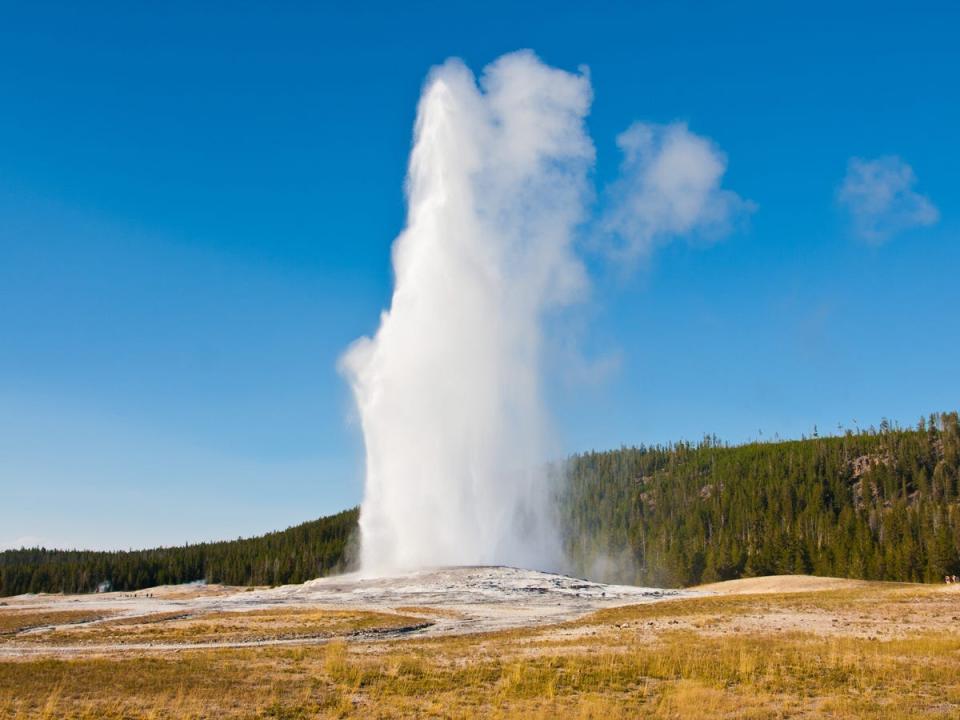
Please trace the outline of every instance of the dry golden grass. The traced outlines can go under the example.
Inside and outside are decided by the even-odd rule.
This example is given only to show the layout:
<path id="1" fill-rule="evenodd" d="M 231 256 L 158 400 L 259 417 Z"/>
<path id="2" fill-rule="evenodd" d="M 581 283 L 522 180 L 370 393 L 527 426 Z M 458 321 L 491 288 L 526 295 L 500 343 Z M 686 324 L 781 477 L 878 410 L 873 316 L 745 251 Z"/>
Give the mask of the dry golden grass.
<path id="1" fill-rule="evenodd" d="M 422 616 L 452 619 L 459 619 L 464 617 L 463 613 L 452 609 L 432 606 L 399 606 L 392 609 L 396 612 Z"/>
<path id="2" fill-rule="evenodd" d="M 484 717 L 663 718 L 955 718 L 960 717 L 960 636 L 955 623 L 946 629 L 936 624 L 945 607 L 960 615 L 956 596 L 917 586 L 868 588 L 824 593 L 698 598 L 606 610 L 564 625 L 467 636 L 419 638 L 378 642 L 336 639 L 325 645 L 208 650 L 106 657 L 24 659 L 0 663 L 0 718 L 153 718 Z M 820 614 L 839 621 L 890 624 L 889 617 L 914 618 L 898 636 L 880 640 L 829 622 L 810 631 L 776 630 L 781 617 L 792 612 Z M 713 618 L 717 619 L 706 632 L 694 624 Z M 733 630 L 753 618 L 749 630 Z"/>
<path id="3" fill-rule="evenodd" d="M 53 631 L 17 638 L 24 641 L 60 646 L 68 645 L 133 644 L 233 643 L 282 640 L 324 638 L 352 633 L 395 630 L 425 624 L 424 618 L 378 612 L 343 610 L 324 610 L 305 608 L 285 608 L 235 612 L 210 612 L 191 614 L 171 612 L 121 618 L 88 626 L 58 628 Z"/>
<path id="4" fill-rule="evenodd" d="M 89 611 L 38 611 L 2 608 L 4 612 L 0 612 L 0 640 L 7 639 L 12 635 L 29 629 L 47 626 L 75 623 L 88 622 L 108 617 L 109 613 Z"/>
<path id="5" fill-rule="evenodd" d="M 127 625 L 144 625 L 165 622 L 187 618 L 191 616 L 192 612 L 178 611 L 169 611 L 167 612 L 157 612 L 144 615 L 138 615 L 122 617 L 111 621 L 110 626 L 114 628 Z"/>

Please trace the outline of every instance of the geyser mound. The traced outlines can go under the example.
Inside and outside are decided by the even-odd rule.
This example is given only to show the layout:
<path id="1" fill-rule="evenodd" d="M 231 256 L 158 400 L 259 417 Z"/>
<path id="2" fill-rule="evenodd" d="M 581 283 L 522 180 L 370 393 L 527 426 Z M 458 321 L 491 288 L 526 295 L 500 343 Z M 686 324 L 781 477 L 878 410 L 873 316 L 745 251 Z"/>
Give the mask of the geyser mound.
<path id="1" fill-rule="evenodd" d="M 448 606 L 499 603 L 519 603 L 551 606 L 562 604 L 566 610 L 576 609 L 583 603 L 641 602 L 682 595 L 683 591 L 623 585 L 605 584 L 556 573 L 501 566 L 447 566 L 409 571 L 393 576 L 364 577 L 355 573 L 317 579 L 298 586 L 294 592 L 320 601 L 342 603 L 345 597 L 354 602 L 380 606 L 405 605 Z"/>
<path id="2" fill-rule="evenodd" d="M 486 69 L 479 81 L 459 61 L 450 61 L 431 72 L 420 99 L 407 180 L 408 225 L 392 246 L 396 289 L 374 337 L 357 340 L 342 358 L 342 367 L 352 386 L 365 441 L 366 479 L 360 518 L 362 571 L 369 575 L 391 574 L 417 568 L 451 565 L 505 565 L 559 569 L 562 556 L 544 464 L 550 452 L 547 414 L 540 393 L 545 314 L 575 299 L 584 285 L 584 270 L 571 249 L 573 229 L 582 220 L 594 148 L 583 126 L 592 95 L 587 77 L 547 67 L 530 52 L 505 55 Z"/>

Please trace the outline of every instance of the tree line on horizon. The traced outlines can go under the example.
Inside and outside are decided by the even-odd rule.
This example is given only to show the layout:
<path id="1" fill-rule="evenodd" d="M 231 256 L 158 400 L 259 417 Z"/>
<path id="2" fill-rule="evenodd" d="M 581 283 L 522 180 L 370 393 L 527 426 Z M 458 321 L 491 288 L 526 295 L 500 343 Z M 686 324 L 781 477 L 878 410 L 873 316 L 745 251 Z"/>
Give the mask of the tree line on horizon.
<path id="1" fill-rule="evenodd" d="M 56 550 L 41 548 L 10 550 L 0 553 L 0 595 L 45 592 L 83 593 L 95 591 L 101 583 L 107 582 L 114 591 L 134 591 L 159 585 L 202 581 L 232 585 L 274 585 L 298 583 L 344 570 L 349 564 L 351 542 L 357 525 L 358 507 L 333 515 L 254 538 L 142 550 L 112 551 Z"/>
<path id="2" fill-rule="evenodd" d="M 566 469 L 568 484 L 561 511 L 567 551 L 576 571 L 602 580 L 662 586 L 686 586 L 750 576 L 781 574 L 811 574 L 875 580 L 942 582 L 945 575 L 960 574 L 960 430 L 956 411 L 923 418 L 914 430 L 894 428 L 886 421 L 877 429 L 786 442 L 756 442 L 730 448 L 709 436 L 700 442 L 586 453 L 572 457 Z"/>
<path id="3" fill-rule="evenodd" d="M 956 412 L 932 415 L 909 429 L 882 426 L 839 436 L 728 446 L 709 436 L 699 442 L 576 454 L 565 463 L 563 489 L 558 502 L 560 522 L 572 572 L 602 581 L 661 586 L 684 586 L 743 577 L 776 574 L 810 574 L 881 580 L 936 582 L 949 574 L 960 574 L 960 426 Z M 231 585 L 274 585 L 296 583 L 350 569 L 359 510 L 355 508 L 260 537 L 174 547 L 112 552 L 33 548 L 0 552 L 0 596 L 34 592 L 91 592 L 105 580 L 118 592 L 200 580 Z"/>

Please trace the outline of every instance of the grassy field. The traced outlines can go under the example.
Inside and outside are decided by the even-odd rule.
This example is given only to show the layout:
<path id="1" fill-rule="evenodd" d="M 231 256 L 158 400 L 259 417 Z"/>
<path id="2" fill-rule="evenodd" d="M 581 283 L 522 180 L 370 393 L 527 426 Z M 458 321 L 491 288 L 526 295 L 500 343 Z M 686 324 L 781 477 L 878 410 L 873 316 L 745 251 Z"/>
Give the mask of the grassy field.
<path id="1" fill-rule="evenodd" d="M 73 623 L 80 623 L 103 619 L 107 615 L 101 612 L 83 611 L 45 611 L 5 610 L 0 607 L 0 641 L 7 637 L 32 629 L 53 625 L 67 625 Z"/>
<path id="2" fill-rule="evenodd" d="M 417 717 L 748 718 L 826 717 L 841 718 L 960 718 L 960 593 L 940 586 L 862 585 L 816 592 L 719 595 L 604 610 L 576 621 L 552 626 L 478 635 L 380 640 L 335 638 L 326 644 L 65 657 L 21 658 L 0 662 L 0 718 L 216 718 Z M 410 617 L 385 613 L 376 618 L 357 613 L 329 631 L 405 623 Z M 269 622 L 287 627 L 298 619 L 267 616 Z"/>
<path id="3" fill-rule="evenodd" d="M 423 618 L 390 613 L 301 608 L 279 608 L 241 612 L 207 612 L 195 614 L 172 612 L 114 619 L 89 625 L 68 624 L 42 634 L 31 634 L 17 638 L 21 642 L 46 645 L 159 644 L 230 642 L 236 643 L 325 638 L 372 631 L 385 631 L 421 625 L 428 621 Z"/>

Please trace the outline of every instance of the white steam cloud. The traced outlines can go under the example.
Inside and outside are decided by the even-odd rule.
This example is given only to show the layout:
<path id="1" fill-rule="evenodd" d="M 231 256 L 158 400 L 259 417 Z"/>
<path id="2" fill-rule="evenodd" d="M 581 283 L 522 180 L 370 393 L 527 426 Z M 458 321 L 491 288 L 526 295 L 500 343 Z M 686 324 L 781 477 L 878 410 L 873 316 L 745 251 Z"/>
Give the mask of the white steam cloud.
<path id="1" fill-rule="evenodd" d="M 545 316 L 582 297 L 587 285 L 584 268 L 571 247 L 594 191 L 587 180 L 595 150 L 583 124 L 592 99 L 588 76 L 549 68 L 528 51 L 505 55 L 484 70 L 479 82 L 461 62 L 450 61 L 433 71 L 422 91 L 407 179 L 408 224 L 393 246 L 395 291 L 374 338 L 361 338 L 347 350 L 340 364 L 352 387 L 365 440 L 366 480 L 360 518 L 362 571 L 374 575 L 440 565 L 501 564 L 556 570 L 563 562 L 544 461 L 552 454 L 541 388 Z M 682 126 L 635 125 L 619 138 L 626 157 L 608 228 L 627 240 L 634 255 L 675 234 L 725 231 L 747 204 L 719 186 L 727 164 L 718 149 Z"/>
<path id="2" fill-rule="evenodd" d="M 628 258 L 648 256 L 656 246 L 677 237 L 694 235 L 707 240 L 717 240 L 730 232 L 735 224 L 755 209 L 755 204 L 720 186 L 727 167 L 726 155 L 708 139 L 692 133 L 684 123 L 657 125 L 637 122 L 616 138 L 624 157 L 619 180 L 611 187 L 611 203 L 603 229 L 620 239 L 620 251 Z"/>
<path id="3" fill-rule="evenodd" d="M 862 239 L 872 243 L 882 243 L 897 233 L 914 228 L 935 224 L 939 218 L 939 212 L 929 199 L 915 191 L 916 177 L 911 166 L 895 155 L 869 160 L 855 158 L 849 159 L 846 177 L 837 194 L 839 202 L 849 211 L 855 233 Z"/>
<path id="4" fill-rule="evenodd" d="M 595 152 L 582 124 L 592 99 L 588 78 L 546 67 L 530 52 L 504 56 L 486 69 L 478 85 L 470 70 L 453 60 L 433 71 L 421 96 L 407 183 L 409 221 L 394 245 L 395 292 L 374 338 L 357 340 L 341 361 L 354 390 L 366 447 L 366 485 L 361 511 L 361 566 L 365 573 L 379 574 L 432 565 L 501 564 L 546 568 L 558 567 L 561 555 L 542 463 L 548 454 L 545 416 L 540 395 L 543 314 L 575 298 L 585 286 L 584 270 L 570 249 L 574 226 L 582 220 L 587 192 L 586 176 Z"/>

